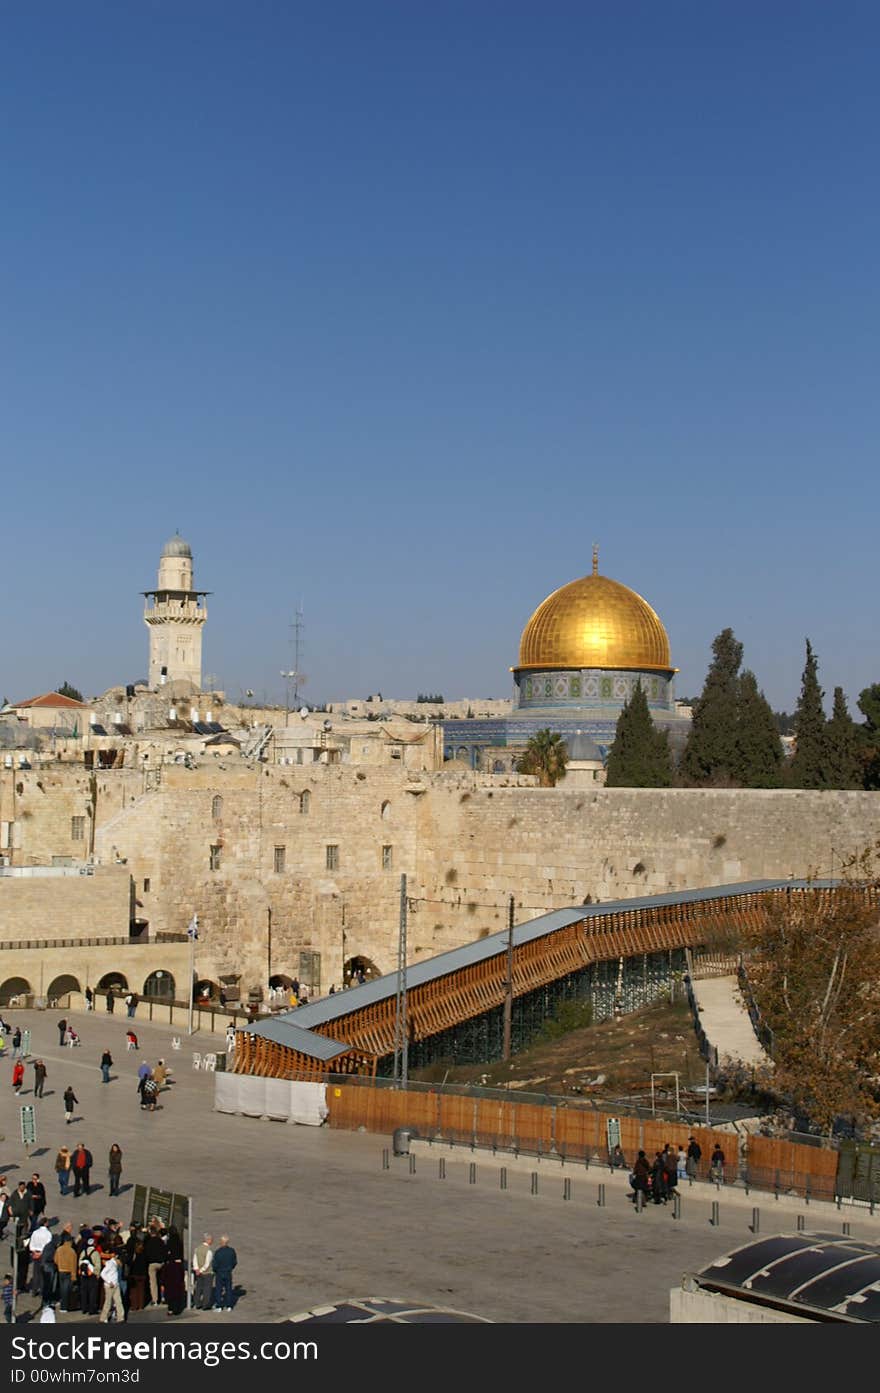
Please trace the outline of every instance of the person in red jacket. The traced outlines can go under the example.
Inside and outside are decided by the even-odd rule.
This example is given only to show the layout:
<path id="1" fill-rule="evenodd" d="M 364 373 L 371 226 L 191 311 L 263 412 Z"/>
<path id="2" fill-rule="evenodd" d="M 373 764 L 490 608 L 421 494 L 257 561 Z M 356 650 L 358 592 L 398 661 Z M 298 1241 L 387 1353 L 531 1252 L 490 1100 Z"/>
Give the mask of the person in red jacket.
<path id="1" fill-rule="evenodd" d="M 24 1078 L 24 1065 L 22 1059 L 17 1059 L 14 1065 L 12 1079 L 13 1088 L 16 1095 L 20 1093 Z"/>

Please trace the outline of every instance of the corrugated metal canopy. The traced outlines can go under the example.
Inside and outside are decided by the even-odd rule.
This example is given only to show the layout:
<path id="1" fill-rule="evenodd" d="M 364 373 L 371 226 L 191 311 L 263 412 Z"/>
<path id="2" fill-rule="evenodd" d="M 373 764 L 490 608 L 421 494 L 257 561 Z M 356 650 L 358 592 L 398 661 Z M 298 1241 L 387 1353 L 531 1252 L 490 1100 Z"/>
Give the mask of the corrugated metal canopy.
<path id="1" fill-rule="evenodd" d="M 247 1033 L 257 1035 L 305 1055 L 324 1061 L 328 1061 L 351 1050 L 351 1045 L 343 1044 L 303 1028 L 298 1024 L 291 1023 L 289 1016 L 284 1015 L 243 1027 Z"/>
<path id="2" fill-rule="evenodd" d="M 735 895 L 754 894 L 780 889 L 828 888 L 839 883 L 835 881 L 787 881 L 765 880 L 698 889 L 557 910 L 514 927 L 513 934 L 514 947 L 528 943 L 583 920 L 598 919 L 609 915 L 668 905 L 702 903 Z M 395 996 L 398 976 L 395 972 L 278 1015 L 276 1021 L 292 1022 L 306 1030 L 325 1025 Z M 504 929 L 466 945 L 437 955 L 424 962 L 407 966 L 407 991 L 462 969 L 485 961 L 507 950 L 508 930 Z M 252 1029 L 253 1033 L 264 1034 L 263 1023 L 257 1023 Z"/>

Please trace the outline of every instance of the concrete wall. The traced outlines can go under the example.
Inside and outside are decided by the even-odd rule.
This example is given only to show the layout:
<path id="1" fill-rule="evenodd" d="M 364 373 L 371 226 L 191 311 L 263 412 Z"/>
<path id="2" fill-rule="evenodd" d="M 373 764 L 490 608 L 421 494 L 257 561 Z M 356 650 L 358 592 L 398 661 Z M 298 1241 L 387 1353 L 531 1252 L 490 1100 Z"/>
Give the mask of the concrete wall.
<path id="1" fill-rule="evenodd" d="M 813 1320 L 767 1307 L 762 1307 L 739 1299 L 701 1290 L 687 1291 L 674 1287 L 670 1292 L 670 1323 L 738 1323 L 761 1324 L 796 1323 L 816 1324 Z"/>

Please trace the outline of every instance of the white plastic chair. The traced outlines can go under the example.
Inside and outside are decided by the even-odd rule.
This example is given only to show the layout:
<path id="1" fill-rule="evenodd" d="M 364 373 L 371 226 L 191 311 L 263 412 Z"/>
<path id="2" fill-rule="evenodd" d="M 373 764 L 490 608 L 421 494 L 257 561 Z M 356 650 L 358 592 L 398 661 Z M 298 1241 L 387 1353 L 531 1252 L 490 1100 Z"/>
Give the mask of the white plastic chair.
<path id="1" fill-rule="evenodd" d="M 204 1055 L 203 1068 L 207 1071 L 214 1072 L 216 1069 L 216 1053 L 208 1053 Z"/>
<path id="2" fill-rule="evenodd" d="M 200 1052 L 193 1052 L 192 1059 L 192 1066 L 194 1070 L 199 1070 L 201 1067 L 201 1056 Z"/>

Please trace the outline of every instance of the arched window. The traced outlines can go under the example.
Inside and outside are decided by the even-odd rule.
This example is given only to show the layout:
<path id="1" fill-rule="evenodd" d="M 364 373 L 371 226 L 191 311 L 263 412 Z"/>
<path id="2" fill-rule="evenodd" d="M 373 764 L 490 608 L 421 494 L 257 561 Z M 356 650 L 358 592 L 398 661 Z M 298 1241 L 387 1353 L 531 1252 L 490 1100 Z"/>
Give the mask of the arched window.
<path id="1" fill-rule="evenodd" d="M 381 818 L 387 821 L 390 815 L 391 807 L 390 801 L 386 800 L 381 803 Z"/>
<path id="2" fill-rule="evenodd" d="M 310 809 L 310 802 L 311 796 L 309 790 L 304 790 L 300 796 L 300 813 L 305 815 L 309 813 Z"/>
<path id="3" fill-rule="evenodd" d="M 161 970 L 157 970 L 150 974 L 145 981 L 142 994 L 145 998 L 156 1000 L 163 1000 L 170 1001 L 174 999 L 175 983 L 173 976 L 169 973 Z"/>
<path id="4" fill-rule="evenodd" d="M 215 795 L 212 801 L 212 817 L 215 821 L 221 818 L 223 809 L 223 798 L 219 795 Z"/>

